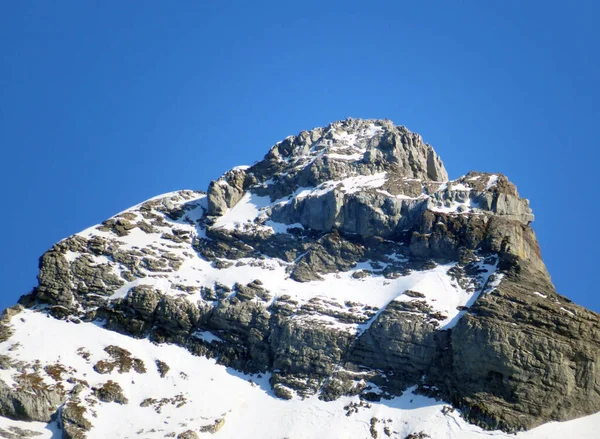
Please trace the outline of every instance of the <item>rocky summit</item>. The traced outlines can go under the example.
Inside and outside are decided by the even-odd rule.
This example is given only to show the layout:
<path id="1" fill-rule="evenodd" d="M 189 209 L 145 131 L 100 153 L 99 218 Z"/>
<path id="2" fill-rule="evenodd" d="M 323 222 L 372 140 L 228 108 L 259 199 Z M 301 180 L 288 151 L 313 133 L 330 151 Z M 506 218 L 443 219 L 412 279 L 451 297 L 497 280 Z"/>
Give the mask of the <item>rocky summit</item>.
<path id="1" fill-rule="evenodd" d="M 597 437 L 600 406 L 600 316 L 557 294 L 545 267 L 531 223 L 535 219 L 529 205 L 505 175 L 473 172 L 451 181 L 438 154 L 419 135 L 387 120 L 348 119 L 288 137 L 272 147 L 260 162 L 231 169 L 203 191 L 185 190 L 155 197 L 54 245 L 40 259 L 37 287 L 4 313 L 0 325 L 0 437 L 5 438 L 234 438 L 477 438 L 489 436 L 538 438 Z"/>

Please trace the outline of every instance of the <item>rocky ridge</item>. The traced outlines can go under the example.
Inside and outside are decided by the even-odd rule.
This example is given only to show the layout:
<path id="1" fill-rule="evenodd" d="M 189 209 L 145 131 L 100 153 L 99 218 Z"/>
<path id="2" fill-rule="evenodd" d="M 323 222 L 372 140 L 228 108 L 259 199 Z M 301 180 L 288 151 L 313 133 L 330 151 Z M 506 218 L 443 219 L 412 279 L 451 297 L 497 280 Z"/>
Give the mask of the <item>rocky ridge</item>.
<path id="1" fill-rule="evenodd" d="M 269 374 L 271 391 L 284 400 L 316 397 L 327 402 L 351 395 L 362 401 L 381 401 L 411 390 L 453 404 L 467 420 L 484 428 L 516 432 L 553 420 L 564 421 L 600 411 L 600 318 L 556 293 L 544 264 L 532 227 L 533 215 L 528 203 L 504 175 L 473 172 L 451 182 L 441 160 L 419 135 L 385 120 L 347 120 L 292 136 L 273 146 L 263 160 L 249 167 L 236 167 L 209 185 L 207 192 L 181 191 L 157 197 L 60 242 L 40 258 L 39 286 L 20 300 L 21 305 L 69 322 L 100 322 L 107 329 L 158 343 L 174 343 L 242 372 Z M 50 383 L 48 371 L 7 358 L 5 371 L 11 376 L 30 376 L 0 386 L 0 415 L 13 419 L 48 422 L 55 413 L 60 413 L 64 437 L 85 437 L 94 423 L 82 414 L 101 402 L 127 404 L 128 398 L 113 380 L 93 387 L 69 377 Z M 94 366 L 95 373 L 134 373 L 136 359 L 112 347 L 107 358 Z M 11 336 L 14 309 L 2 319 L 0 335 L 7 344 Z M 146 402 L 154 408 L 184 402 L 174 397 Z M 38 387 L 27 394 L 20 389 L 38 382 Z"/>

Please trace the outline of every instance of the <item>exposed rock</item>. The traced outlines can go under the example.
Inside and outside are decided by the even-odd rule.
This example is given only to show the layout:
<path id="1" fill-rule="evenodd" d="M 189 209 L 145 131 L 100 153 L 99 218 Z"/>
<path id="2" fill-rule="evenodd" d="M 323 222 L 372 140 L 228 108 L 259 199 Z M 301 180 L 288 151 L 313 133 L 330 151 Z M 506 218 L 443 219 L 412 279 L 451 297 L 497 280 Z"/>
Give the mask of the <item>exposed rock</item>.
<path id="1" fill-rule="evenodd" d="M 31 421 L 50 422 L 52 416 L 63 402 L 65 397 L 64 393 L 58 388 L 46 386 L 38 375 L 26 375 L 19 381 L 19 387 L 14 389 L 8 386 L 5 382 L 0 380 L 0 415 L 11 419 L 25 421 Z"/>
<path id="2" fill-rule="evenodd" d="M 167 374 L 169 372 L 170 368 L 167 363 L 164 362 L 160 360 L 156 360 L 156 363 L 157 369 L 161 378 L 164 378 Z"/>
<path id="3" fill-rule="evenodd" d="M 96 264 L 91 255 L 85 255 L 78 258 L 71 264 L 72 280 L 74 286 L 79 294 L 86 294 L 91 293 L 105 295 L 109 295 L 124 284 L 123 280 L 116 274 L 112 273 L 110 264 Z"/>
<path id="4" fill-rule="evenodd" d="M 24 308 L 20 305 L 18 304 L 7 308 L 3 310 L 0 320 L 3 323 L 9 323 L 12 318 L 13 317 L 19 314 Z"/>
<path id="5" fill-rule="evenodd" d="M 278 383 L 272 386 L 275 395 L 279 398 L 286 400 L 289 400 L 293 398 L 293 391 L 280 383 Z"/>
<path id="6" fill-rule="evenodd" d="M 131 288 L 127 294 L 126 299 L 127 304 L 140 315 L 143 320 L 150 320 L 152 319 L 160 301 L 161 297 L 159 292 L 150 286 L 144 285 L 138 285 Z"/>
<path id="7" fill-rule="evenodd" d="M 0 428 L 0 438 L 11 439 L 24 439 L 31 438 L 42 435 L 43 433 L 27 429 L 20 428 L 15 426 L 10 426 L 6 429 Z"/>
<path id="8" fill-rule="evenodd" d="M 446 391 L 461 408 L 465 409 L 467 418 L 473 422 L 487 427 L 515 431 L 521 429 L 530 429 L 546 421 L 570 419 L 600 410 L 600 386 L 596 378 L 600 375 L 600 322 L 597 315 L 568 303 L 563 299 L 539 301 L 531 292 L 544 287 L 546 291 L 554 291 L 548 278 L 523 261 L 519 273 L 511 273 L 495 291 L 480 298 L 452 332 L 450 341 L 451 365 L 454 377 L 451 387 Z M 564 312 L 567 307 L 575 312 Z"/>
<path id="9" fill-rule="evenodd" d="M 225 418 L 221 418 L 216 420 L 215 420 L 213 424 L 207 425 L 200 428 L 200 431 L 204 433 L 209 433 L 213 434 L 217 432 L 224 426 L 225 422 Z"/>
<path id="10" fill-rule="evenodd" d="M 160 398 L 162 399 L 148 398 L 144 399 L 140 404 L 140 407 L 153 407 L 156 413 L 161 413 L 162 409 L 165 405 L 171 405 L 177 408 L 181 407 L 187 403 L 186 397 L 182 394 L 178 394 L 173 397 L 169 398 Z"/>
<path id="11" fill-rule="evenodd" d="M 228 172 L 219 180 L 211 182 L 208 189 L 208 215 L 215 216 L 223 215 L 227 210 L 235 205 L 242 197 L 252 178 L 245 170 L 239 169 L 235 169 Z"/>
<path id="12" fill-rule="evenodd" d="M 405 437 L 404 439 L 423 439 L 430 438 L 431 436 L 422 431 L 418 432 L 412 433 Z"/>
<path id="13" fill-rule="evenodd" d="M 321 279 L 320 274 L 332 273 L 340 271 L 345 271 L 354 266 L 364 253 L 364 249 L 360 244 L 356 245 L 342 238 L 338 233 L 334 231 L 317 241 L 315 245 L 298 260 L 291 274 L 292 279 L 302 282 Z"/>
<path id="14" fill-rule="evenodd" d="M 0 370 L 6 370 L 10 369 L 13 365 L 13 361 L 11 357 L 7 355 L 0 355 Z"/>
<path id="15" fill-rule="evenodd" d="M 35 291 L 37 300 L 46 301 L 51 303 L 68 307 L 72 304 L 74 297 L 74 287 L 70 270 L 70 265 L 57 245 L 40 257 L 38 278 L 39 284 Z"/>
<path id="16" fill-rule="evenodd" d="M 370 400 L 398 394 L 417 384 L 421 392 L 459 406 L 467 419 L 485 428 L 518 431 L 550 421 L 562 421 L 600 411 L 600 316 L 568 302 L 554 291 L 530 223 L 534 218 L 528 203 L 504 175 L 473 172 L 451 182 L 439 157 L 419 135 L 388 120 L 346 120 L 292 136 L 273 146 L 264 159 L 247 168 L 235 168 L 210 184 L 205 200 L 187 190 L 152 200 L 103 222 L 92 235 L 67 237 L 40 258 L 39 286 L 22 303 L 47 305 L 48 315 L 71 321 L 103 321 L 107 328 L 156 342 L 175 343 L 241 371 L 271 372 L 271 386 L 278 397 L 286 399 L 317 394 L 324 401 L 355 394 Z M 334 301 L 317 294 L 320 279 L 340 277 L 364 285 L 378 278 L 384 283 L 447 264 L 447 277 L 469 297 L 457 309 L 439 311 L 422 291 L 412 287 L 380 310 L 370 305 L 368 288 L 360 299 Z M 41 387 L 38 393 L 21 395 L 3 383 L 0 387 L 0 414 L 17 419 L 46 420 L 65 398 L 54 390 Z M 224 283 L 215 282 L 243 269 L 261 267 L 266 275 L 285 272 L 285 282 L 302 282 L 306 295 L 314 287 L 315 297 L 298 297 L 278 286 L 270 291 L 260 280 Z M 145 373 L 145 364 L 117 345 L 105 348 L 109 357 L 94 364 L 97 373 Z M 82 407 L 71 401 L 61 410 L 66 437 L 81 437 L 92 426 L 83 416 Z M 223 226 L 218 219 L 240 203 L 255 202 L 256 215 Z M 98 399 L 123 403 L 127 399 L 108 383 L 94 391 Z M 143 400 L 142 405 L 160 411 L 165 404 L 185 404 L 184 396 Z M 12 309 L 0 321 L 0 342 L 10 338 Z M 127 245 L 127 239 L 136 226 L 151 245 Z M 388 432 L 383 421 L 371 419 L 371 437 Z M 157 372 L 164 378 L 170 370 L 168 364 L 156 359 Z M 216 432 L 225 420 L 218 420 L 200 432 Z M 177 437 L 199 437 L 190 429 Z M 427 437 L 425 432 L 414 432 L 408 438 Z M 451 325 L 440 324 L 459 311 Z M 12 367 L 11 359 L 1 361 L 1 367 Z M 212 270 L 203 284 L 203 270 Z"/>
<path id="17" fill-rule="evenodd" d="M 199 307 L 182 298 L 175 298 L 167 296 L 163 296 L 157 307 L 155 319 L 156 323 L 160 325 L 163 330 L 174 333 L 182 332 L 189 333 L 201 321 L 202 313 Z"/>
<path id="18" fill-rule="evenodd" d="M 0 342 L 3 342 L 7 340 L 12 336 L 13 332 L 10 323 L 11 318 L 18 314 L 22 311 L 23 307 L 19 304 L 7 308 L 2 312 L 2 316 L 0 318 Z"/>
<path id="19" fill-rule="evenodd" d="M 264 159 L 251 167 L 248 171 L 260 177 L 278 173 L 286 175 L 281 181 L 276 182 L 275 198 L 281 198 L 281 193 L 289 191 L 289 187 L 315 187 L 326 181 L 339 179 L 349 175 L 370 175 L 380 172 L 388 172 L 410 178 L 438 181 L 447 181 L 447 174 L 443 165 L 431 146 L 424 143 L 420 135 L 411 132 L 404 127 L 397 127 L 388 121 L 365 121 L 357 119 L 348 120 L 334 123 L 325 128 L 319 128 L 290 137 L 272 147 Z M 338 155 L 344 152 L 344 146 L 350 154 L 362 150 L 363 158 L 357 161 L 342 159 L 327 153 L 335 151 Z M 345 130 L 357 134 L 355 146 L 345 144 L 340 137 Z M 373 133 L 373 138 L 368 134 L 369 130 Z M 307 163 L 305 167 L 298 166 Z"/>
<path id="20" fill-rule="evenodd" d="M 104 221 L 99 229 L 103 231 L 110 231 L 119 237 L 123 237 L 128 235 L 130 231 L 137 226 L 129 221 L 135 219 L 135 216 L 127 216 L 127 212 L 126 214 L 121 214 L 121 217 L 118 216 L 114 218 Z"/>
<path id="21" fill-rule="evenodd" d="M 127 404 L 128 400 L 123 393 L 123 390 L 119 384 L 111 380 L 109 380 L 101 386 L 93 389 L 94 395 L 101 401 L 111 403 L 109 402 L 114 402 L 120 404 Z"/>
<path id="22" fill-rule="evenodd" d="M 389 370 L 394 371 L 394 378 L 400 391 L 417 382 L 429 369 L 436 359 L 439 345 L 438 338 L 443 338 L 447 333 L 436 331 L 436 325 L 428 320 L 426 315 L 415 314 L 415 309 L 406 308 L 409 302 L 398 302 L 394 301 L 389 304 L 352 347 L 348 360 L 357 364 L 365 365 L 374 369 Z"/>
<path id="23" fill-rule="evenodd" d="M 92 429 L 93 425 L 86 417 L 87 409 L 83 406 L 78 398 L 73 398 L 63 406 L 60 412 L 60 423 L 62 427 L 62 439 L 84 439 L 87 437 L 86 433 Z"/>
<path id="24" fill-rule="evenodd" d="M 199 437 L 197 433 L 191 430 L 187 430 L 177 435 L 177 439 L 199 439 Z"/>
<path id="25" fill-rule="evenodd" d="M 372 439 L 377 439 L 378 437 L 378 433 L 376 427 L 376 426 L 379 421 L 377 418 L 373 417 L 370 420 L 370 429 L 369 431 Z"/>
<path id="26" fill-rule="evenodd" d="M 138 373 L 146 373 L 146 368 L 142 360 L 133 357 L 129 351 L 114 345 L 110 345 L 104 349 L 110 356 L 110 360 L 99 360 L 94 366 L 94 370 L 98 373 L 103 374 L 110 373 L 116 369 L 120 373 L 128 373 L 133 368 L 134 371 Z"/>

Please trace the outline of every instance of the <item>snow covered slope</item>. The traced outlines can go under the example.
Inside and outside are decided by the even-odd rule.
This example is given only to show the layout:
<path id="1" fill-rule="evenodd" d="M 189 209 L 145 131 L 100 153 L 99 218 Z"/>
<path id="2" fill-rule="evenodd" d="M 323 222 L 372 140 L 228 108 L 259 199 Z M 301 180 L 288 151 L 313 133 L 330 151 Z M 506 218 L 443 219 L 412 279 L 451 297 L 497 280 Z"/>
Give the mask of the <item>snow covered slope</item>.
<path id="1" fill-rule="evenodd" d="M 157 438 L 174 437 L 188 431 L 200 432 L 200 437 L 211 436 L 210 429 L 216 438 L 230 439 L 245 438 L 278 439 L 287 437 L 299 439 L 316 438 L 405 438 L 423 432 L 432 438 L 441 439 L 496 437 L 500 438 L 557 439 L 567 437 L 596 439 L 600 414 L 564 423 L 552 423 L 518 435 L 485 431 L 464 421 L 456 410 L 440 401 L 416 394 L 410 388 L 403 396 L 377 402 L 367 402 L 357 397 L 344 397 L 332 402 L 321 401 L 316 397 L 285 401 L 274 396 L 268 383 L 269 375 L 246 375 L 217 364 L 214 360 L 194 356 L 178 346 L 153 344 L 146 340 L 139 340 L 105 330 L 92 323 L 75 323 L 56 320 L 38 312 L 22 311 L 13 321 L 15 332 L 11 339 L 0 345 L 0 355 L 9 355 L 15 360 L 25 364 L 24 373 L 39 375 L 45 386 L 63 385 L 67 391 L 82 382 L 88 383 L 77 395 L 86 407 L 84 416 L 95 425 L 86 436 L 91 439 L 120 438 Z M 96 364 L 110 357 L 105 350 L 109 346 L 117 346 L 142 362 L 144 369 L 119 372 L 117 367 L 110 373 L 98 373 Z M 38 432 L 40 439 L 62 437 L 56 423 L 26 423 L 0 418 L 0 429 L 8 431 L 12 426 Z M 117 383 L 128 400 L 126 404 L 101 401 L 93 392 L 109 381 Z M 12 382 L 13 369 L 1 370 L 0 379 Z M 163 362 L 169 369 L 162 375 L 156 362 Z M 58 344 L 61 349 L 47 349 Z"/>

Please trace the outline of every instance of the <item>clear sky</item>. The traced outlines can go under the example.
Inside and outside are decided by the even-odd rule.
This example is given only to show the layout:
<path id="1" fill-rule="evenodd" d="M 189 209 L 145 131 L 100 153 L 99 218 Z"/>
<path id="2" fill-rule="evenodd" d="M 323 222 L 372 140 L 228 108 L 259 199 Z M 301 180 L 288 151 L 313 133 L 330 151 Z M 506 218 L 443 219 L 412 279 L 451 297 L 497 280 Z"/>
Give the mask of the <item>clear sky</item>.
<path id="1" fill-rule="evenodd" d="M 599 220 L 600 37 L 598 1 L 507 1 L 344 1 L 258 2 L 206 1 L 25 1 L 3 2 L 0 15 L 0 181 L 3 190 L 0 225 L 3 234 L 0 249 L 0 308 L 10 305 L 35 285 L 38 258 L 53 243 L 157 194 L 179 189 L 206 189 L 209 182 L 234 165 L 250 164 L 264 156 L 270 146 L 285 136 L 348 117 L 387 118 L 418 132 L 438 150 L 452 179 L 473 170 L 505 173 L 517 185 L 521 195 L 530 199 L 536 218 L 534 225 L 547 266 L 560 293 L 600 313 L 598 288 Z"/>

